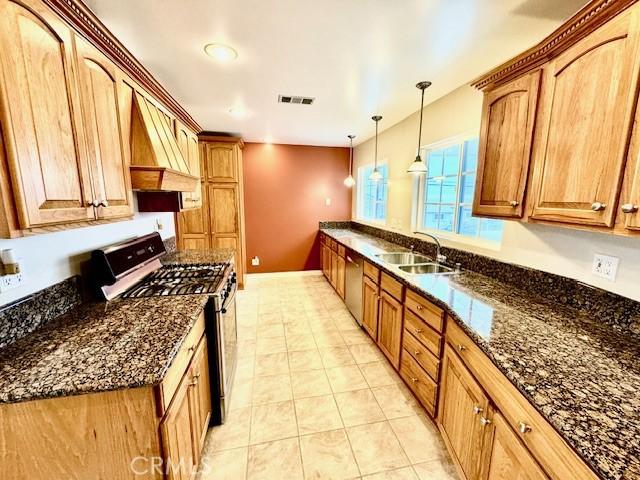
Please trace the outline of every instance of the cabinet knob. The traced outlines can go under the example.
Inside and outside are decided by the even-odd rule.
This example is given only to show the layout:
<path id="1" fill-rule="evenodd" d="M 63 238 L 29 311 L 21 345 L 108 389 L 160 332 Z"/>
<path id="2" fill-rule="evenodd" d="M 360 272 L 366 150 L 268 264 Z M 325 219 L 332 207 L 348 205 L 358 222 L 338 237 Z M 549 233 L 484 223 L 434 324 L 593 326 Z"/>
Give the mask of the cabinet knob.
<path id="1" fill-rule="evenodd" d="M 414 355 L 417 356 L 421 354 L 421 352 L 417 350 L 414 350 Z"/>
<path id="2" fill-rule="evenodd" d="M 414 383 L 417 383 L 418 381 L 418 379 L 414 377 L 411 377 L 411 381 Z"/>
<path id="3" fill-rule="evenodd" d="M 458 344 L 457 347 L 459 351 L 463 351 L 467 349 L 466 348 L 464 345 L 460 344 Z"/>
<path id="4" fill-rule="evenodd" d="M 513 200 L 509 202 L 509 205 L 514 208 L 518 206 L 519 204 L 519 202 L 515 200 Z"/>
<path id="5" fill-rule="evenodd" d="M 424 330 L 420 328 L 416 328 L 415 331 L 416 334 L 421 334 L 423 331 Z"/>
<path id="6" fill-rule="evenodd" d="M 197 386 L 198 384 L 200 375 L 198 374 L 197 374 L 192 377 L 192 380 L 190 384 L 192 386 Z"/>
<path id="7" fill-rule="evenodd" d="M 594 202 L 593 204 L 592 202 L 591 209 L 594 211 L 601 211 L 605 210 L 606 206 L 606 204 L 599 202 Z"/>
<path id="8" fill-rule="evenodd" d="M 483 408 L 477 405 L 476 404 L 473 408 L 473 412 L 476 416 L 477 415 L 483 412 Z"/>
<path id="9" fill-rule="evenodd" d="M 639 206 L 634 204 L 628 203 L 627 204 L 623 204 L 621 207 L 622 211 L 627 214 L 631 213 L 635 213 L 639 210 Z"/>
<path id="10" fill-rule="evenodd" d="M 423 310 L 423 307 L 422 306 L 418 304 L 416 307 L 417 310 L 419 311 Z"/>
<path id="11" fill-rule="evenodd" d="M 481 417 L 480 420 L 480 422 L 482 426 L 486 426 L 492 423 L 489 419 L 485 417 Z"/>
<path id="12" fill-rule="evenodd" d="M 519 432 L 523 434 L 525 434 L 531 431 L 531 426 L 523 422 L 519 422 L 518 427 Z"/>

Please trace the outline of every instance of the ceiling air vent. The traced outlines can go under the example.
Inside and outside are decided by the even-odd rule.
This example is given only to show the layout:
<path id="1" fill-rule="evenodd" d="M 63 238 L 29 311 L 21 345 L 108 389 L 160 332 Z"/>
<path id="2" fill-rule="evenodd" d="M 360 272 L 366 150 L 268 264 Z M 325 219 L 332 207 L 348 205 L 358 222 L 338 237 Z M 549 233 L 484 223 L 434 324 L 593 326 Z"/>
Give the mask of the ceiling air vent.
<path id="1" fill-rule="evenodd" d="M 314 104 L 315 98 L 311 97 L 293 96 L 287 95 L 278 95 L 278 102 L 281 103 L 298 104 L 309 105 Z"/>

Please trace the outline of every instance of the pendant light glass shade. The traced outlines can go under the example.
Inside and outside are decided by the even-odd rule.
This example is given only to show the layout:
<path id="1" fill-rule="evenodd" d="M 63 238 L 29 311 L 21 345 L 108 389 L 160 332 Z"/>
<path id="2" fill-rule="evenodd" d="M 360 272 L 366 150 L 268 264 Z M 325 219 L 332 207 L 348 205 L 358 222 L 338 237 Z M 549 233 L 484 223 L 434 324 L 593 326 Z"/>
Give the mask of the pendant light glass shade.
<path id="1" fill-rule="evenodd" d="M 423 119 L 424 97 L 424 90 L 432 84 L 428 81 L 424 81 L 417 84 L 416 83 L 416 87 L 422 91 L 421 97 L 420 120 L 419 128 L 418 145 L 418 149 L 416 157 L 412 164 L 408 168 L 407 172 L 413 174 L 421 174 L 427 172 L 427 165 L 425 161 L 421 158 L 420 153 L 421 142 L 422 124 Z"/>
<path id="2" fill-rule="evenodd" d="M 382 179 L 382 174 L 378 171 L 377 166 L 377 157 L 378 157 L 377 153 L 378 147 L 378 123 L 383 117 L 379 115 L 374 115 L 371 119 L 375 121 L 376 126 L 375 141 L 375 148 L 374 167 L 374 171 L 370 174 L 369 179 L 376 182 Z"/>
<path id="3" fill-rule="evenodd" d="M 343 182 L 345 186 L 350 188 L 354 186 L 356 182 L 352 175 L 353 161 L 353 138 L 355 138 L 355 135 L 347 135 L 350 140 L 350 151 L 349 172 L 349 176 L 345 178 Z"/>

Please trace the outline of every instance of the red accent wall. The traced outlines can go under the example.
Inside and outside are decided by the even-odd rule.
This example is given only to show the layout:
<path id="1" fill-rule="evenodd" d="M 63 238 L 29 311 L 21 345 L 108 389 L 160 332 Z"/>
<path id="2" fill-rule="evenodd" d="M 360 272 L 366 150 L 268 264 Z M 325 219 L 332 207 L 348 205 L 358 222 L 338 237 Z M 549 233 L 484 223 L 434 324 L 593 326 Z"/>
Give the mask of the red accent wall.
<path id="1" fill-rule="evenodd" d="M 349 148 L 246 143 L 243 152 L 247 273 L 256 273 L 320 269 L 319 260 L 318 221 L 336 221 L 349 220 L 351 215 L 351 189 L 344 186 L 343 181 L 349 170 Z M 259 256 L 260 266 L 251 266 L 251 258 Z M 325 198 L 331 198 L 331 206 L 325 206 Z"/>

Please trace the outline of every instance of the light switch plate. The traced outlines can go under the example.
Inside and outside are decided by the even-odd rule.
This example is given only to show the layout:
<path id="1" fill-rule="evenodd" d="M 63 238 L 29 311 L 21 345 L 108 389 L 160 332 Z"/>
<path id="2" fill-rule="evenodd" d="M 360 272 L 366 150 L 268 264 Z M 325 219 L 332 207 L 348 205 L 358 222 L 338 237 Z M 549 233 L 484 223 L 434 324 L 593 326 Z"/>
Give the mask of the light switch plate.
<path id="1" fill-rule="evenodd" d="M 619 258 L 602 254 L 595 254 L 592 269 L 592 273 L 603 278 L 607 279 L 611 281 L 615 281 L 615 279 L 619 262 Z"/>

